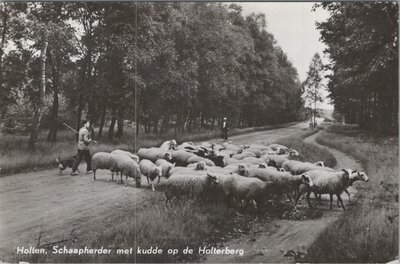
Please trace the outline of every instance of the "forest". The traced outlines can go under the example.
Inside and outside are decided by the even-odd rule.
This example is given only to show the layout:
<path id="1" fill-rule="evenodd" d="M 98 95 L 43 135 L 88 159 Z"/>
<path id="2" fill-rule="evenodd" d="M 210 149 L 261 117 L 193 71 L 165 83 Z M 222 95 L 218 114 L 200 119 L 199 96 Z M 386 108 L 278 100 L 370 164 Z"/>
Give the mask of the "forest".
<path id="1" fill-rule="evenodd" d="M 330 13 L 329 20 L 316 24 L 321 33 L 321 39 L 327 46 L 325 53 L 329 55 L 331 63 L 325 66 L 330 72 L 328 76 L 328 89 L 337 113 L 344 115 L 346 123 L 357 123 L 363 128 L 369 129 L 382 134 L 398 134 L 399 63 L 398 58 L 399 7 L 397 2 L 361 2 L 357 3 L 341 2 L 324 2 L 313 7 L 322 8 Z"/>
<path id="2" fill-rule="evenodd" d="M 109 139 L 122 136 L 126 127 L 135 128 L 137 133 L 155 133 L 159 135 L 171 129 L 181 132 L 200 128 L 211 129 L 218 127 L 222 118 L 227 116 L 231 127 L 261 126 L 297 120 L 303 118 L 302 86 L 296 70 L 267 28 L 267 22 L 263 14 L 254 14 L 244 17 L 240 6 L 233 4 L 195 2 L 189 3 L 134 3 L 66 2 L 20 3 L 2 2 L 0 13 L 1 20 L 0 71 L 0 116 L 3 132 L 11 133 L 24 131 L 30 133 L 29 147 L 34 150 L 39 130 L 48 129 L 48 141 L 57 142 L 57 132 L 68 125 L 78 130 L 83 119 L 90 119 L 98 129 L 96 137 L 100 140 L 106 133 Z"/>

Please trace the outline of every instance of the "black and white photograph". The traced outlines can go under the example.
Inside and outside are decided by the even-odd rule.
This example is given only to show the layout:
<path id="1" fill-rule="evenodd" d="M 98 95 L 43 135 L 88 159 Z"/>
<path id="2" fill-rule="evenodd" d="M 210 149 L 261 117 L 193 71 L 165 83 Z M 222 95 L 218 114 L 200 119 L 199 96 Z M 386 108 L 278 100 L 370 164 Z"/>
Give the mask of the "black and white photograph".
<path id="1" fill-rule="evenodd" d="M 395 1 L 285 2 L 140 1 L 94 1 L 0 2 L 0 263 L 391 263 L 399 263 L 399 3 Z"/>

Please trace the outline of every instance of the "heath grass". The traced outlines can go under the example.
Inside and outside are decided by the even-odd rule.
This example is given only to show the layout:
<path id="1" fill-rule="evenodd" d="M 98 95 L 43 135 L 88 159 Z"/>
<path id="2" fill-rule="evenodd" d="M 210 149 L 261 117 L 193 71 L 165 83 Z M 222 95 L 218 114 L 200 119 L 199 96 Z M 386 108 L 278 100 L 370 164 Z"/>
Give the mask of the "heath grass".
<path id="1" fill-rule="evenodd" d="M 361 163 L 370 180 L 368 183 L 363 183 L 356 186 L 358 191 L 351 204 L 335 223 L 327 228 L 316 240 L 309 249 L 305 261 L 312 262 L 387 262 L 398 258 L 399 243 L 398 238 L 399 213 L 398 194 L 398 138 L 390 137 L 383 137 L 361 130 L 357 126 L 335 125 L 323 132 L 315 139 L 319 143 L 340 150 L 352 156 Z"/>
<path id="2" fill-rule="evenodd" d="M 281 144 L 290 148 L 294 149 L 298 151 L 300 155 L 299 160 L 304 161 L 312 162 L 313 163 L 318 161 L 322 161 L 326 164 L 324 165 L 330 167 L 335 167 L 337 162 L 334 156 L 328 151 L 322 148 L 320 148 L 314 144 L 305 143 L 303 140 L 308 137 L 318 132 L 321 128 L 309 128 L 304 130 L 298 134 L 281 139 L 275 143 Z"/>
<path id="3" fill-rule="evenodd" d="M 46 141 L 47 131 L 40 133 L 37 145 L 37 149 L 34 153 L 27 150 L 27 144 L 29 139 L 29 135 L 13 135 L 0 133 L 0 176 L 2 176 L 29 171 L 33 171 L 57 167 L 56 158 L 60 157 L 64 159 L 70 158 L 76 154 L 77 148 L 74 132 L 63 130 L 58 133 L 58 141 L 54 143 L 50 143 Z M 171 131 L 161 136 L 153 134 L 148 134 L 140 133 L 136 139 L 134 136 L 134 131 L 126 127 L 123 138 L 118 139 L 108 140 L 107 135 L 107 130 L 104 131 L 103 137 L 98 144 L 92 144 L 90 148 L 92 154 L 101 151 L 111 151 L 115 149 L 121 149 L 136 152 L 138 148 L 158 146 L 166 140 L 175 139 L 179 142 L 188 141 L 197 141 L 208 140 L 220 137 L 220 130 L 198 130 L 182 134 Z M 284 124 L 271 126 L 255 127 L 240 129 L 236 128 L 229 132 L 230 136 L 240 134 L 277 128 L 286 127 L 295 123 Z"/>

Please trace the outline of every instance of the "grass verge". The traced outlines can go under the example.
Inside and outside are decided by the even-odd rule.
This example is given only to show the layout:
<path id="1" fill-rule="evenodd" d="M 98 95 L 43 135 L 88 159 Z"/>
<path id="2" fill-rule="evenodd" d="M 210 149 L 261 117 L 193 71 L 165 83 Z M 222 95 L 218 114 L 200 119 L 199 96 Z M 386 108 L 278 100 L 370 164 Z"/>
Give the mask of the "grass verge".
<path id="1" fill-rule="evenodd" d="M 335 148 L 348 154 L 360 161 L 370 179 L 369 183 L 358 187 L 358 191 L 349 209 L 342 214 L 337 221 L 320 235 L 309 249 L 305 261 L 310 262 L 359 262 L 363 263 L 376 262 L 388 262 L 398 257 L 398 226 L 399 222 L 398 213 L 398 139 L 391 137 L 377 137 L 354 126 L 334 125 L 319 135 L 315 140 L 320 144 Z"/>
<path id="2" fill-rule="evenodd" d="M 54 143 L 50 143 L 46 141 L 47 134 L 43 131 L 39 137 L 36 152 L 27 152 L 28 135 L 16 135 L 0 134 L 0 176 L 4 176 L 27 171 L 36 171 L 38 170 L 57 167 L 56 157 L 67 158 L 72 157 L 77 151 L 75 136 L 71 131 L 60 131 L 58 135 L 58 142 Z M 164 141 L 174 138 L 179 142 L 188 141 L 199 141 L 220 138 L 220 130 L 200 130 L 183 134 L 176 134 L 172 131 L 160 136 L 152 134 L 141 134 L 135 139 L 133 129 L 125 129 L 123 138 L 111 140 L 106 138 L 99 140 L 100 144 L 92 144 L 90 148 L 92 154 L 101 151 L 111 151 L 115 149 L 121 149 L 133 152 L 140 148 L 158 146 Z M 295 124 L 297 122 L 270 126 L 255 127 L 240 129 L 232 129 L 229 136 L 259 131 L 285 127 Z M 106 135 L 107 131 L 103 133 Z"/>

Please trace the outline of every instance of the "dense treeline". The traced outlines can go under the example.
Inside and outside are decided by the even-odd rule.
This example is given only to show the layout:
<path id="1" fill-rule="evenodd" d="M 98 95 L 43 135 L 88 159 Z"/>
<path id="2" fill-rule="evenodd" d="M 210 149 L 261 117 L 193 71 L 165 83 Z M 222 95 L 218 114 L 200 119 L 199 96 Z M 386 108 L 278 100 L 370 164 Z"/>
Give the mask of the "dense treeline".
<path id="1" fill-rule="evenodd" d="M 321 40 L 326 43 L 328 47 L 326 51 L 331 58 L 329 83 L 328 87 L 337 112 L 344 115 L 346 122 L 359 124 L 363 127 L 384 133 L 396 133 L 398 129 L 398 78 L 399 74 L 398 59 L 398 49 L 399 15 L 398 2 L 361 3 L 350 3 L 342 2 L 330 3 L 326 2 L 316 6 L 330 11 L 330 17 L 327 21 L 317 25 L 321 33 Z"/>
<path id="2" fill-rule="evenodd" d="M 180 131 L 201 127 L 210 128 L 217 127 L 222 117 L 228 116 L 231 127 L 256 126 L 298 119 L 301 107 L 301 85 L 296 70 L 266 28 L 265 16 L 253 14 L 244 18 L 240 6 L 212 3 L 1 3 L 0 95 L 3 129 L 13 130 L 17 126 L 31 129 L 31 145 L 33 149 L 39 128 L 49 128 L 48 141 L 56 141 L 61 119 L 77 129 L 83 118 L 91 119 L 99 127 L 98 138 L 103 136 L 103 128 L 108 126 L 108 138 L 121 137 L 125 125 L 144 127 L 145 132 L 162 133 L 171 128 Z"/>

